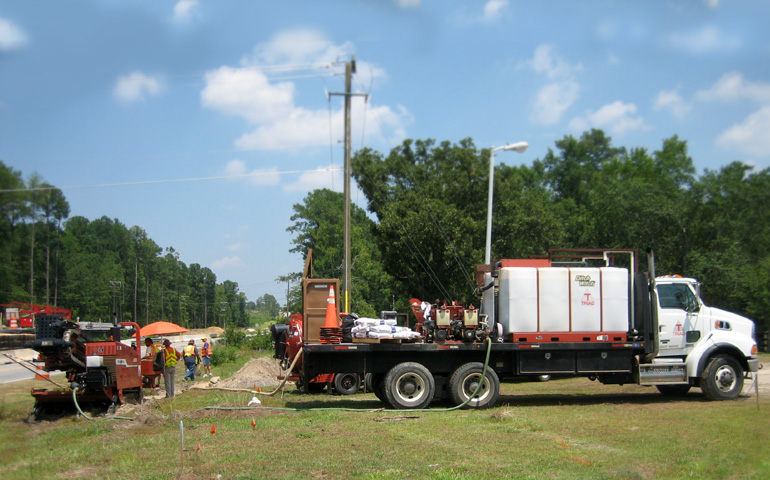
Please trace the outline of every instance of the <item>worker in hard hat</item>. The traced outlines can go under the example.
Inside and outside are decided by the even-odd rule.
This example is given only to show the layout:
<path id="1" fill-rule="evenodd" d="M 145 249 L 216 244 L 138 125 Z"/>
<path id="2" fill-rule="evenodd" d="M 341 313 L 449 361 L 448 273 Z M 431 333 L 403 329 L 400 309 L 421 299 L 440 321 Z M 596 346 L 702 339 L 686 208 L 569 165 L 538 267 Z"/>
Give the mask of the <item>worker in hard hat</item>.
<path id="1" fill-rule="evenodd" d="M 174 398 L 174 386 L 177 360 L 183 355 L 181 353 L 172 347 L 169 339 L 164 339 L 164 351 L 165 366 L 163 372 L 163 374 L 166 392 L 166 398 Z"/>
<path id="2" fill-rule="evenodd" d="M 203 336 L 202 340 L 203 344 L 201 352 L 201 358 L 204 370 L 203 377 L 212 377 L 210 365 L 212 350 L 211 345 L 207 338 Z"/>
<path id="3" fill-rule="evenodd" d="M 184 350 L 184 361 L 187 371 L 183 381 L 195 381 L 195 368 L 198 363 L 200 363 L 200 356 L 195 343 L 194 339 L 190 339 L 187 345 Z"/>

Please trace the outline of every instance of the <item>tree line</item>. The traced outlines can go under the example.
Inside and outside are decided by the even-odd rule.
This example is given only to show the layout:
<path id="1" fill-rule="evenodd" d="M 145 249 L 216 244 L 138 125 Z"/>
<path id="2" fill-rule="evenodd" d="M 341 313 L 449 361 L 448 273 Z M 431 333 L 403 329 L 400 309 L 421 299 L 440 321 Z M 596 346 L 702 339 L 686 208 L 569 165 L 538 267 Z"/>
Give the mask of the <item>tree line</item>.
<path id="1" fill-rule="evenodd" d="M 675 136 L 663 140 L 659 151 L 615 146 L 602 130 L 593 129 L 577 137 L 566 136 L 530 165 L 495 164 L 492 258 L 520 258 L 545 254 L 552 248 L 635 248 L 642 253 L 650 247 L 656 254 L 656 274 L 677 274 L 698 278 L 703 284 L 702 293 L 706 302 L 751 317 L 766 331 L 770 313 L 770 170 L 755 171 L 751 166 L 739 161 L 697 174 L 685 141 Z M 366 211 L 354 205 L 351 221 L 351 310 L 369 315 L 385 310 L 409 311 L 408 298 L 475 301 L 473 270 L 484 258 L 490 150 L 477 148 L 470 138 L 455 144 L 430 140 L 405 140 L 386 155 L 365 147 L 352 157 L 352 174 L 366 198 Z M 316 189 L 295 207 L 289 232 L 294 234 L 290 251 L 305 254 L 313 248 L 315 278 L 340 278 L 342 274 L 342 194 Z M 293 309 L 299 308 L 299 289 L 292 291 Z"/>
<path id="2" fill-rule="evenodd" d="M 256 310 L 263 316 L 275 317 L 278 313 L 277 301 L 269 294 L 262 297 L 250 303 L 235 281 L 225 280 L 217 284 L 217 277 L 211 270 L 196 263 L 187 265 L 179 259 L 179 253 L 172 247 L 162 248 L 139 226 L 127 227 L 118 220 L 106 217 L 90 220 L 81 216 L 69 217 L 70 207 L 62 191 L 47 183 L 36 173 L 25 180 L 20 172 L 0 162 L 0 300 L 0 304 L 19 302 L 63 307 L 72 311 L 74 317 L 86 321 L 110 320 L 115 314 L 122 321 L 135 321 L 141 325 L 160 320 L 170 321 L 189 328 L 203 328 L 211 326 L 247 326 L 249 322 L 248 310 Z"/>

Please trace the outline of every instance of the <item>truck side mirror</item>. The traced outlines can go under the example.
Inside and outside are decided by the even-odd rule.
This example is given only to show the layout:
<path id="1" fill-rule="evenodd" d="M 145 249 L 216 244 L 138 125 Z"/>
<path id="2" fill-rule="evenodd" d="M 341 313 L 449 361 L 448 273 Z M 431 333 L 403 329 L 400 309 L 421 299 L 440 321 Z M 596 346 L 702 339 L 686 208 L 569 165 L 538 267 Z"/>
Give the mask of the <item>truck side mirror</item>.
<path id="1" fill-rule="evenodd" d="M 686 334 L 686 343 L 693 343 L 697 342 L 700 338 L 702 332 L 695 330 L 691 331 L 687 331 Z"/>

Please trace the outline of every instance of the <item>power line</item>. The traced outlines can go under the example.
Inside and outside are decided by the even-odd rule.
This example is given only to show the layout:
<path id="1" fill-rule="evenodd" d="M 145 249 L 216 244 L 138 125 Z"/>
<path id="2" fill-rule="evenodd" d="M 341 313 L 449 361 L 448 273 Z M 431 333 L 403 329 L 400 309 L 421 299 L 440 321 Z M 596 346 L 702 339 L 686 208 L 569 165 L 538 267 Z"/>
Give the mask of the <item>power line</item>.
<path id="1" fill-rule="evenodd" d="M 242 178 L 297 174 L 317 172 L 328 172 L 341 170 L 341 168 L 317 168 L 319 169 L 275 172 L 272 171 L 234 175 L 220 176 L 202 177 L 182 179 L 152 180 L 132 182 L 113 183 L 84 185 L 74 185 L 58 187 L 49 186 L 49 187 L 26 188 L 20 189 L 0 189 L 0 193 L 26 192 L 56 190 L 69 190 L 91 188 L 99 188 L 123 186 L 130 186 L 160 184 L 191 182 Z"/>

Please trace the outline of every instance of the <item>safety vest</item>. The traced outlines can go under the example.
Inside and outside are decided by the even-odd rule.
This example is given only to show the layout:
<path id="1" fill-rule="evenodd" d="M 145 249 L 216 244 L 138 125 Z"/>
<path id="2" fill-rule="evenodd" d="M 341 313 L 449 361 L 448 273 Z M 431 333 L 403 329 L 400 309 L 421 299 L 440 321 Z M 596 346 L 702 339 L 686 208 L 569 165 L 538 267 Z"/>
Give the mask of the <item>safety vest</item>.
<path id="1" fill-rule="evenodd" d="M 203 345 L 201 352 L 201 356 L 206 356 L 210 355 L 212 350 L 211 349 L 209 342 L 204 342 Z"/>
<path id="2" fill-rule="evenodd" d="M 165 351 L 166 363 L 164 364 L 168 367 L 173 367 L 175 366 L 177 362 L 177 358 L 176 351 L 173 347 L 169 347 L 165 349 Z"/>
<path id="3" fill-rule="evenodd" d="M 184 355 L 185 357 L 194 356 L 195 354 L 195 346 L 193 345 L 187 345 L 184 350 Z"/>

